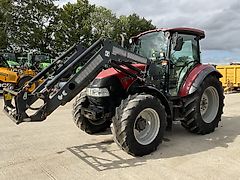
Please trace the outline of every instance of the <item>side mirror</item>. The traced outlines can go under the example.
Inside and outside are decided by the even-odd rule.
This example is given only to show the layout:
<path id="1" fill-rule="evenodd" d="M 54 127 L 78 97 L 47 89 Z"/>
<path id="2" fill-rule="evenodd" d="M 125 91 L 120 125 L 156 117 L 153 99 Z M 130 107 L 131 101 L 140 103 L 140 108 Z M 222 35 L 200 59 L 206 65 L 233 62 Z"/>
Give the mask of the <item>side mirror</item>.
<path id="1" fill-rule="evenodd" d="M 183 41 L 183 37 L 177 35 L 179 34 L 175 33 L 173 36 L 172 45 L 173 45 L 173 49 L 176 51 L 180 51 L 181 50 L 184 43 Z"/>

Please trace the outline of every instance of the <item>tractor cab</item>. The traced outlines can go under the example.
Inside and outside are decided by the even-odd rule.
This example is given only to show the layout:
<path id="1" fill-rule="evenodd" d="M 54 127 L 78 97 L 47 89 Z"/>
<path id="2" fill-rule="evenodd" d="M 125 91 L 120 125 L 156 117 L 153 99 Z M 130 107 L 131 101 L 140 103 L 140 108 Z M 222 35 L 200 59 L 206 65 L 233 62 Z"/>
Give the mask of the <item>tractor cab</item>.
<path id="1" fill-rule="evenodd" d="M 40 71 L 41 70 L 42 70 L 49 66 L 51 63 L 51 56 L 49 54 L 45 53 L 36 53 L 31 55 L 31 60 L 32 64 L 36 65 Z"/>
<path id="2" fill-rule="evenodd" d="M 32 52 L 24 53 L 23 53 L 21 57 L 18 57 L 18 59 L 22 66 L 27 67 L 33 69 L 37 71 L 40 71 L 44 69 L 51 64 L 52 60 L 51 62 L 52 56 L 46 53 L 42 53 L 37 51 L 30 51 Z"/>
<path id="3" fill-rule="evenodd" d="M 0 67 L 3 68 L 10 68 L 8 63 L 4 57 L 4 56 L 0 54 Z"/>
<path id="4" fill-rule="evenodd" d="M 5 66 L 7 62 L 7 67 L 11 67 L 12 68 L 16 67 L 20 67 L 20 65 L 17 61 L 17 57 L 15 53 L 9 52 L 3 52 L 1 53 L 4 59 L 5 59 L 4 66 L 2 66 L 3 64 L 2 65 L 1 63 L 1 67 L 5 67 Z"/>
<path id="5" fill-rule="evenodd" d="M 196 65 L 200 63 L 200 55 L 199 40 L 204 38 L 204 32 L 199 30 L 187 28 L 175 28 L 173 29 L 158 29 L 145 32 L 131 39 L 131 48 L 134 53 L 144 56 L 151 60 L 151 64 L 149 68 L 150 77 L 149 81 L 160 89 L 172 96 L 177 96 L 179 92 L 181 86 L 185 78 L 188 74 Z"/>

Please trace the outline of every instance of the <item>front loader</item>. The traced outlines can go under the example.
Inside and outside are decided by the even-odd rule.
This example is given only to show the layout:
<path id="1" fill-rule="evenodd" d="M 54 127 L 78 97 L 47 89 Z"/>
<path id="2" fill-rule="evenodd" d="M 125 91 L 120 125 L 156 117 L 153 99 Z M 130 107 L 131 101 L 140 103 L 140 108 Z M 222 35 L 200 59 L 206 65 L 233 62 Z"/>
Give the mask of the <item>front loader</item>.
<path id="1" fill-rule="evenodd" d="M 116 143 L 126 152 L 135 156 L 140 156 L 148 154 L 154 151 L 162 141 L 165 129 L 171 129 L 173 121 L 180 121 L 183 127 L 192 133 L 205 134 L 213 132 L 218 125 L 223 111 L 223 91 L 219 79 L 221 75 L 213 66 L 200 64 L 200 49 L 199 40 L 205 37 L 203 31 L 190 28 L 173 28 L 171 29 L 158 29 L 145 32 L 131 39 L 132 43 L 131 50 L 126 50 L 108 39 L 100 39 L 87 49 L 80 44 L 73 46 L 32 79 L 19 91 L 14 91 L 10 89 L 5 89 L 5 103 L 4 110 L 16 123 L 42 121 L 61 105 L 62 106 L 76 97 L 73 107 L 73 116 L 75 124 L 84 131 L 90 134 L 101 132 L 110 126 Z M 45 79 L 32 93 L 27 90 L 30 86 L 40 79 Z M 88 62 L 81 69 L 77 70 L 84 62 Z"/>

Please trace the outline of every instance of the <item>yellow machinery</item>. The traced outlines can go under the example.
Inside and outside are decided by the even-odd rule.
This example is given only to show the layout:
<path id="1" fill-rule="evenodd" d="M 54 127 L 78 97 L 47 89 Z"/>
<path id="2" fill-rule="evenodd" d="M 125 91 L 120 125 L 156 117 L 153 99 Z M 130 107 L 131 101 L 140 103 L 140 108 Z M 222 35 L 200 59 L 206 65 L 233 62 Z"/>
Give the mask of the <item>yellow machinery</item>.
<path id="1" fill-rule="evenodd" d="M 227 91 L 240 88 L 240 65 L 219 65 L 215 67 L 223 76 L 220 80 L 222 82 L 222 86 L 223 86 L 225 91 Z"/>
<path id="2" fill-rule="evenodd" d="M 18 67 L 14 68 L 9 67 L 8 63 L 6 61 L 3 57 L 4 56 L 0 56 L 0 93 L 2 93 L 3 88 L 10 84 L 13 85 L 14 88 L 20 88 L 26 84 L 32 77 L 36 75 L 36 72 L 33 70 L 26 68 L 22 68 Z M 28 90 L 30 91 L 34 89 L 36 87 L 32 87 Z"/>

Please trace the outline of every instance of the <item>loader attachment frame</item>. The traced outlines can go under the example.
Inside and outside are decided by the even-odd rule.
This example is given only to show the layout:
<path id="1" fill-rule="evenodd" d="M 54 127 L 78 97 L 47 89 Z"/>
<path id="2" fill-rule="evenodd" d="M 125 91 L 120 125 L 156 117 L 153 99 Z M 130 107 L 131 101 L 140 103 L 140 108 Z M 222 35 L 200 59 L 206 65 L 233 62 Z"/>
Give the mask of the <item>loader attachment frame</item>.
<path id="1" fill-rule="evenodd" d="M 86 87 L 90 84 L 90 83 L 103 69 L 112 67 L 120 71 L 133 78 L 137 78 L 144 82 L 144 76 L 147 70 L 143 71 L 131 65 L 131 63 L 140 63 L 149 65 L 150 61 L 143 57 L 133 53 L 125 49 L 108 39 L 103 39 L 101 38 L 87 49 L 80 44 L 72 46 L 49 66 L 34 77 L 21 89 L 17 90 L 11 90 L 11 88 L 4 88 L 4 110 L 16 124 L 23 122 L 30 122 L 43 121 L 55 110 L 62 105 L 62 106 L 69 102 Z M 33 92 L 29 92 L 28 89 L 33 84 L 37 82 L 42 79 L 42 83 L 38 85 Z M 75 70 L 83 63 L 86 62 L 79 72 Z M 130 71 L 126 70 L 127 68 L 132 70 Z M 38 101 L 42 102 L 38 105 Z M 30 113 L 29 111 L 34 111 Z"/>

